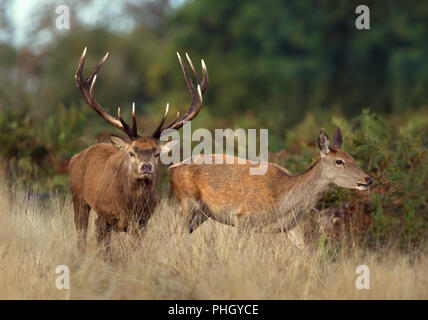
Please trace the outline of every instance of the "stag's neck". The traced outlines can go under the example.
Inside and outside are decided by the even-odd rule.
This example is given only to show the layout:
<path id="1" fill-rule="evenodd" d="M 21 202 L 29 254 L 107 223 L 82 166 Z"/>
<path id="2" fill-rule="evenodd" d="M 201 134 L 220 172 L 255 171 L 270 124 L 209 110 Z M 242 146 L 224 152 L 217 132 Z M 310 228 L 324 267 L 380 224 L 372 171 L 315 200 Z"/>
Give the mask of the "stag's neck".
<path id="1" fill-rule="evenodd" d="M 280 206 L 283 212 L 287 213 L 292 212 L 296 214 L 300 214 L 312 208 L 328 190 L 330 186 L 330 182 L 323 174 L 323 164 L 319 159 L 314 165 L 304 172 L 298 175 L 292 176 L 282 177 L 281 187 Z"/>
<path id="2" fill-rule="evenodd" d="M 128 189 L 133 192 L 137 192 L 142 191 L 145 193 L 149 192 L 156 189 L 157 185 L 156 181 L 154 179 L 152 180 L 146 180 L 136 179 L 129 177 L 127 185 Z"/>

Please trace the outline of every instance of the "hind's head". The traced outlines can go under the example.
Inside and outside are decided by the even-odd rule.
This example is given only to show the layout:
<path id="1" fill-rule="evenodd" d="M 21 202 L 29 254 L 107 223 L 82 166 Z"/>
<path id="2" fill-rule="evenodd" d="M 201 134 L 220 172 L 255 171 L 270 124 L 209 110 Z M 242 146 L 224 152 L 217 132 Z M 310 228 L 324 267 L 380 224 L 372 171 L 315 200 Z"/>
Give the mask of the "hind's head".
<path id="1" fill-rule="evenodd" d="M 368 190 L 373 181 L 371 177 L 356 165 L 353 157 L 341 149 L 343 138 L 339 127 L 337 128 L 334 133 L 331 145 L 327 135 L 322 128 L 318 137 L 318 145 L 320 150 L 322 167 L 323 167 L 323 175 L 332 183 L 338 186 L 346 188 L 355 189 L 362 191 Z"/>

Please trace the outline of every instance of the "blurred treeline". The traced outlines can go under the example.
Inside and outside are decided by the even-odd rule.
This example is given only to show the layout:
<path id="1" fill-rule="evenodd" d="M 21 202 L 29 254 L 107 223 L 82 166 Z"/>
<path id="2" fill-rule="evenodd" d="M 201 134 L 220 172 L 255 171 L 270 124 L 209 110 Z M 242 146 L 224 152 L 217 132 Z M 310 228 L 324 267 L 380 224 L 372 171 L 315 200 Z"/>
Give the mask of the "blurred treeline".
<path id="1" fill-rule="evenodd" d="M 0 25 L 3 37 L 0 46 L 0 154 L 10 177 L 23 180 L 36 190 L 67 190 L 67 164 L 70 157 L 96 141 L 103 133 L 116 131 L 97 116 L 84 102 L 74 82 L 74 75 L 83 47 L 88 46 L 85 74 L 89 74 L 99 59 L 109 50 L 110 55 L 98 78 L 95 91 L 98 101 L 114 116 L 119 105 L 125 117 L 129 116 L 132 102 L 136 103 L 140 134 L 149 134 L 162 114 L 166 103 L 170 102 L 171 117 L 177 110 L 184 111 L 189 103 L 189 97 L 175 53 L 188 52 L 199 70 L 201 57 L 207 63 L 210 81 L 201 112 L 193 123 L 192 128 L 269 128 L 269 148 L 273 155 L 273 160 L 286 165 L 292 170 L 303 170 L 316 153 L 314 142 L 321 126 L 332 132 L 335 124 L 342 124 L 345 136 L 353 138 L 345 146 L 375 176 L 395 190 L 392 198 L 383 193 L 382 204 L 371 202 L 378 212 L 386 204 L 403 208 L 405 216 L 395 215 L 396 220 L 416 215 L 419 222 L 427 218 L 426 183 L 428 76 L 428 3 L 424 1 L 368 1 L 364 2 L 370 9 L 370 30 L 360 31 L 355 26 L 357 1 L 331 0 L 293 1 L 206 0 L 180 1 L 157 0 L 149 1 L 64 1 L 70 7 L 71 30 L 55 29 L 56 7 L 64 2 L 46 1 L 34 7 L 26 40 L 20 45 L 13 44 L 16 31 L 10 11 L 14 1 L 0 0 Z M 352 193 L 341 190 L 329 196 L 342 201 Z M 282 149 L 288 149 L 286 159 L 274 156 Z M 367 107 L 373 112 L 360 113 Z"/>

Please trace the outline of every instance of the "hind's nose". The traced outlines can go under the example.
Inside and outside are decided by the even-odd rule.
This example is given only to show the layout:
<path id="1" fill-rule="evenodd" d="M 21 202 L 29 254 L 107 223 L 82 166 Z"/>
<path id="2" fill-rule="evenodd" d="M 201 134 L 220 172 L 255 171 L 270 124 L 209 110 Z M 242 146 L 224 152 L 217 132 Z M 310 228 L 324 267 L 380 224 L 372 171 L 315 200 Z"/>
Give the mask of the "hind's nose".
<path id="1" fill-rule="evenodd" d="M 148 174 L 150 173 L 152 168 L 151 164 L 143 164 L 141 167 L 141 172 L 144 174 Z"/>
<path id="2" fill-rule="evenodd" d="M 367 183 L 368 185 L 369 183 L 369 185 L 373 183 L 373 179 L 370 177 L 366 177 L 365 180 Z"/>

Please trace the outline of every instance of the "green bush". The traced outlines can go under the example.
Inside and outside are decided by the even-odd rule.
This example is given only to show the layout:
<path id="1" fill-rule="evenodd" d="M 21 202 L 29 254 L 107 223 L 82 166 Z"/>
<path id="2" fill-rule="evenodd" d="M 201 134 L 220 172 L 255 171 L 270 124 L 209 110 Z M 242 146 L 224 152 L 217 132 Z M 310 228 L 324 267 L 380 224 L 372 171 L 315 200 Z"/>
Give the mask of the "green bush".
<path id="1" fill-rule="evenodd" d="M 87 112 L 75 107 L 66 109 L 62 104 L 52 108 L 47 116 L 32 113 L 30 107 L 13 108 L 0 108 L 0 156 L 5 163 L 7 174 L 12 180 L 16 180 L 37 192 L 63 191 L 67 189 L 68 180 L 67 165 L 72 155 L 85 146 L 79 137 L 85 132 L 83 131 Z"/>

